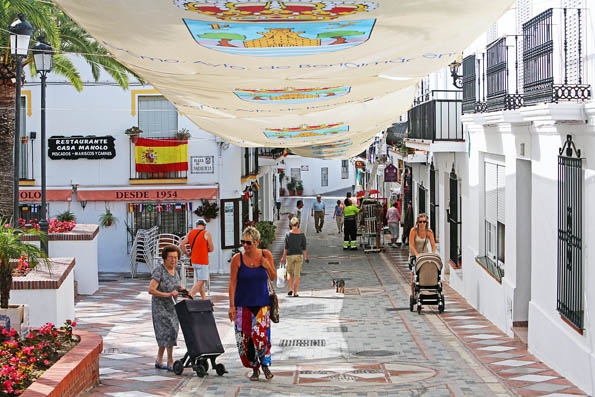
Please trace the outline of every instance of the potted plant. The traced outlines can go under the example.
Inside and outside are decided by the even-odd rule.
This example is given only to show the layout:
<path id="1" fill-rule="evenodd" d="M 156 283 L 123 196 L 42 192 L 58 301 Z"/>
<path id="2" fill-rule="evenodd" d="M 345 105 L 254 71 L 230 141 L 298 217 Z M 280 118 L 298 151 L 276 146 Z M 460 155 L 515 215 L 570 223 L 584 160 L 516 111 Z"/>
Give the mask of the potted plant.
<path id="1" fill-rule="evenodd" d="M 138 136 L 144 132 L 137 126 L 131 126 L 133 127 L 128 128 L 125 130 L 125 134 L 128 135 L 133 143 L 136 143 L 138 139 Z"/>
<path id="2" fill-rule="evenodd" d="M 208 200 L 202 199 L 202 204 L 198 206 L 198 208 L 193 212 L 198 216 L 204 218 L 206 222 L 210 222 L 210 220 L 216 218 L 218 214 L 219 208 L 215 202 L 209 202 Z"/>
<path id="3" fill-rule="evenodd" d="M 263 221 L 259 222 L 256 222 L 254 225 L 259 232 L 261 236 L 260 241 L 258 248 L 267 249 L 272 242 L 274 241 L 275 237 L 276 226 L 272 222 L 268 221 Z"/>
<path id="4" fill-rule="evenodd" d="M 278 174 L 279 176 L 279 187 L 280 185 L 279 194 L 280 196 L 284 196 L 285 194 L 285 190 L 283 187 L 283 182 L 285 178 L 285 174 L 284 170 L 280 170 Z"/>
<path id="5" fill-rule="evenodd" d="M 67 210 L 63 212 L 58 214 L 56 218 L 58 221 L 63 222 L 67 222 L 76 221 L 76 217 L 73 212 L 69 211 L 71 210 Z"/>
<path id="6" fill-rule="evenodd" d="M 295 193 L 296 183 L 295 177 L 294 179 L 293 176 L 287 184 L 287 188 L 290 196 L 295 196 L 296 192 Z"/>
<path id="7" fill-rule="evenodd" d="M 13 273 L 20 263 L 26 262 L 28 269 L 32 269 L 41 264 L 50 267 L 50 263 L 45 253 L 37 246 L 25 241 L 22 241 L 22 237 L 26 235 L 36 235 L 40 240 L 41 247 L 47 243 L 45 234 L 40 232 L 35 229 L 24 230 L 5 224 L 0 230 L 0 322 L 5 326 L 9 324 L 8 328 L 14 328 L 19 333 L 26 328 L 28 329 L 28 318 L 25 314 L 25 309 L 24 305 L 9 305 L 10 293 L 12 285 Z"/>
<path id="8" fill-rule="evenodd" d="M 302 180 L 297 180 L 296 185 L 296 187 L 297 195 L 300 196 L 303 194 L 303 184 Z"/>
<path id="9" fill-rule="evenodd" d="M 113 224 L 117 223 L 118 219 L 114 216 L 109 207 L 105 207 L 105 213 L 101 214 L 99 217 L 99 225 L 104 228 L 109 227 Z"/>
<path id="10" fill-rule="evenodd" d="M 185 128 L 182 128 L 177 131 L 176 136 L 177 139 L 182 142 L 185 141 L 191 137 L 190 131 L 189 130 Z"/>

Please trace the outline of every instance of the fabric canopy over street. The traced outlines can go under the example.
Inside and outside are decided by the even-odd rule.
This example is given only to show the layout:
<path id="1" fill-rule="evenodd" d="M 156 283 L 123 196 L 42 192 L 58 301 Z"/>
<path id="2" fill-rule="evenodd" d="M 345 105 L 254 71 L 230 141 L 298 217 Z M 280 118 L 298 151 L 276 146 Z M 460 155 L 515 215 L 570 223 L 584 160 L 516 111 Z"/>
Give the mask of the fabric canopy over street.
<path id="1" fill-rule="evenodd" d="M 345 158 L 379 132 L 387 128 L 411 105 L 415 85 L 420 78 L 448 64 L 511 5 L 512 1 L 460 0 L 235 0 L 105 0 L 99 1 L 55 0 L 71 17 L 106 47 L 112 55 L 149 82 L 185 115 L 203 129 L 239 146 L 292 147 L 304 155 L 326 158 Z M 317 146 L 349 141 L 351 148 L 333 151 L 312 149 Z"/>

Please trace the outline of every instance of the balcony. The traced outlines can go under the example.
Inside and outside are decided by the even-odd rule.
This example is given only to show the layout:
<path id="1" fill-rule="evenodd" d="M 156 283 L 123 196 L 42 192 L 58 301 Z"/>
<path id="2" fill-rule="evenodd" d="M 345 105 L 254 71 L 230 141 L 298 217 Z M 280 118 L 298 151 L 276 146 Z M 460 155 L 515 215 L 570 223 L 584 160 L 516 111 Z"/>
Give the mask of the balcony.
<path id="1" fill-rule="evenodd" d="M 243 148 L 244 161 L 242 162 L 242 166 L 241 173 L 242 181 L 255 178 L 258 174 L 259 168 L 259 148 Z"/>
<path id="2" fill-rule="evenodd" d="M 463 114 L 514 110 L 525 106 L 543 103 L 559 103 L 563 101 L 582 102 L 591 99 L 591 87 L 583 81 L 584 68 L 582 48 L 584 48 L 584 17 L 579 9 L 549 9 L 527 21 L 523 26 L 522 35 L 504 36 L 487 45 L 485 52 L 468 56 L 463 60 Z"/>
<path id="3" fill-rule="evenodd" d="M 266 166 L 276 166 L 280 160 L 283 156 L 284 152 L 284 148 L 257 148 L 259 165 Z"/>
<path id="4" fill-rule="evenodd" d="M 462 109 L 461 91 L 441 90 L 433 90 L 430 94 L 426 94 L 425 101 L 415 106 L 408 111 L 408 141 L 412 140 L 420 140 L 429 141 L 433 143 L 437 141 L 463 141 L 463 131 L 461 119 Z"/>
<path id="5" fill-rule="evenodd" d="M 130 157 L 131 159 L 129 171 L 130 175 L 129 180 L 129 184 L 135 185 L 152 184 L 183 184 L 187 183 L 188 170 L 164 171 L 157 169 L 161 166 L 156 165 L 154 171 L 149 171 L 145 170 L 141 171 L 136 171 L 139 167 L 136 163 L 137 154 L 136 149 L 137 144 L 131 140 L 130 145 Z M 141 138 L 154 140 L 157 142 L 179 142 L 176 138 L 157 136 L 144 136 Z M 179 157 L 180 164 L 188 162 L 187 153 L 185 156 Z M 158 152 L 161 145 L 156 143 L 156 147 L 150 150 L 153 152 Z M 158 153 L 155 155 L 159 157 Z M 172 168 L 176 168 L 174 165 Z"/>

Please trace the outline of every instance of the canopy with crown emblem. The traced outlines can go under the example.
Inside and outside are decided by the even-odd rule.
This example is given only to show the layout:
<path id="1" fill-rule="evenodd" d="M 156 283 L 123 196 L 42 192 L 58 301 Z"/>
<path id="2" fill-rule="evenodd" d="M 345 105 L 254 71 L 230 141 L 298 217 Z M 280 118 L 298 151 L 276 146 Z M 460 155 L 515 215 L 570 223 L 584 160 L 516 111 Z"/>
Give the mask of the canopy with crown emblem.
<path id="1" fill-rule="evenodd" d="M 100 2 L 73 0 L 54 1 L 101 43 L 115 57 L 148 81 L 199 127 L 239 146 L 293 147 L 298 154 L 324 158 L 344 158 L 356 153 L 375 135 L 389 126 L 410 107 L 416 83 L 424 76 L 448 64 L 511 5 L 512 1 L 460 0 L 235 0 L 104 0 Z"/>

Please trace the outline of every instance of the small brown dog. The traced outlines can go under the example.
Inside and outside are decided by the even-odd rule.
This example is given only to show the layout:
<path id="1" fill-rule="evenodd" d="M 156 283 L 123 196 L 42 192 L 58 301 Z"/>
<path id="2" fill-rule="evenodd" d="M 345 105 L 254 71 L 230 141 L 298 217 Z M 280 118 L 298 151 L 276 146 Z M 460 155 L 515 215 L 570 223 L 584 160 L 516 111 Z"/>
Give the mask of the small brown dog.
<path id="1" fill-rule="evenodd" d="M 345 283 L 344 279 L 333 279 L 333 286 L 336 288 L 336 292 L 339 293 L 344 293 L 345 287 Z"/>

